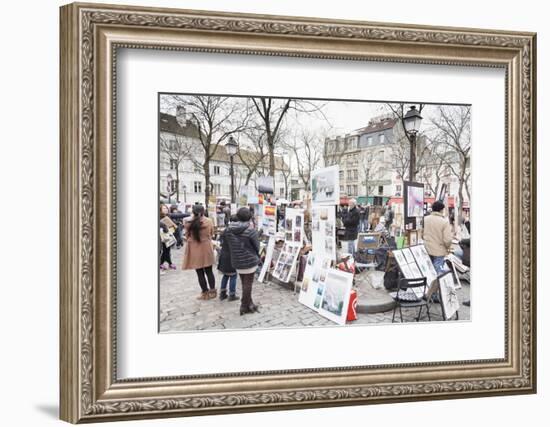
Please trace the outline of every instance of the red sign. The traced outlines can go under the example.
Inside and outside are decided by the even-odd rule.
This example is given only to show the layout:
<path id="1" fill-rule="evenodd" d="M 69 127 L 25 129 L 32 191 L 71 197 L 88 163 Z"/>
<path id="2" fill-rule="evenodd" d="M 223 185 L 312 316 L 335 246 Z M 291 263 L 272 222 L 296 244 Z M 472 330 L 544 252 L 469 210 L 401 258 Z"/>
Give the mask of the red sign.
<path id="1" fill-rule="evenodd" d="M 350 295 L 350 299 L 348 309 L 347 317 L 346 321 L 353 321 L 357 320 L 357 313 L 356 309 L 357 305 L 357 293 L 355 290 L 351 290 Z"/>

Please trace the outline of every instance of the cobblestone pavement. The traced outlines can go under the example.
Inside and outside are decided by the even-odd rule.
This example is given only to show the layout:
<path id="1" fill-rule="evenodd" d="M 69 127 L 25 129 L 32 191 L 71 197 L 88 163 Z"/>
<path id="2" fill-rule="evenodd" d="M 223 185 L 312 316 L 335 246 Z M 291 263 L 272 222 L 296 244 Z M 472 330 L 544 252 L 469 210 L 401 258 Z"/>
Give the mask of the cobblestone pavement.
<path id="1" fill-rule="evenodd" d="M 261 283 L 255 282 L 253 288 L 253 300 L 259 307 L 259 313 L 248 314 L 241 316 L 239 312 L 240 302 L 214 299 L 204 301 L 195 299 L 201 293 L 195 271 L 182 269 L 164 272 L 160 277 L 160 332 L 177 332 L 193 330 L 213 330 L 228 329 L 304 327 L 332 325 L 336 324 L 298 302 L 299 289 L 294 294 L 294 286 L 269 282 Z M 348 324 L 354 325 L 376 323 L 391 323 L 392 310 L 383 313 L 367 314 L 358 313 L 358 319 Z M 357 276 L 356 282 L 360 305 L 370 284 L 366 278 L 367 272 Z M 458 292 L 460 302 L 469 299 L 469 284 L 464 284 Z M 403 317 L 406 322 L 415 321 L 416 309 L 403 309 Z M 431 306 L 432 321 L 442 320 L 439 303 Z M 470 308 L 461 304 L 459 320 L 470 320 Z M 182 250 L 172 250 L 172 257 L 176 265 L 181 265 Z M 219 290 L 221 275 L 215 271 L 217 289 Z M 237 294 L 240 295 L 240 278 L 237 282 Z M 399 319 L 398 312 L 395 317 Z"/>

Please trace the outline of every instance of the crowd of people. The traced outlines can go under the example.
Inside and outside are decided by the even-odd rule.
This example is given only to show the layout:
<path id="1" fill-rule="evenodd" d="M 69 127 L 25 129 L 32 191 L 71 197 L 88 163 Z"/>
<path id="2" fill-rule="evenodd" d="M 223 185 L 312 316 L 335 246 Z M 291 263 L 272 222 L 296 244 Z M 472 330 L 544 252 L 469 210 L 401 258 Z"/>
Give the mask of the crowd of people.
<path id="1" fill-rule="evenodd" d="M 235 215 L 231 215 L 231 209 L 223 202 L 217 207 L 216 220 L 222 231 L 214 240 L 215 230 L 213 222 L 208 216 L 203 205 L 194 204 L 191 214 L 180 212 L 176 206 L 169 207 L 161 204 L 160 211 L 160 270 L 177 269 L 171 254 L 172 248 L 184 247 L 182 266 L 183 270 L 195 270 L 201 293 L 196 297 L 201 300 L 209 300 L 217 297 L 221 300 L 235 301 L 239 299 L 237 292 L 237 277 L 241 281 L 240 314 L 258 312 L 258 306 L 253 302 L 252 291 L 255 274 L 260 263 L 260 244 L 252 209 L 248 207 L 241 207 Z M 358 206 L 356 200 L 352 199 L 337 212 L 343 231 L 339 240 L 343 251 L 355 258 L 359 232 L 376 232 L 382 234 L 391 242 L 393 238 L 390 233 L 394 219 L 394 213 L 392 207 L 388 205 L 376 212 L 369 206 Z M 445 206 L 441 201 L 435 201 L 429 213 L 423 218 L 423 242 L 436 270 L 441 273 L 446 270 L 446 256 L 453 251 L 453 245 L 459 237 L 451 225 L 450 217 L 444 214 Z M 454 250 L 462 261 L 469 266 L 469 220 L 463 221 L 462 228 L 467 235 Z M 222 276 L 218 294 L 214 272 L 215 254 L 218 250 L 217 267 Z"/>
<path id="2" fill-rule="evenodd" d="M 219 296 L 220 300 L 237 301 L 239 298 L 236 292 L 237 284 L 237 274 L 240 278 L 242 293 L 241 297 L 240 314 L 258 312 L 258 307 L 252 300 L 252 290 L 255 273 L 260 261 L 260 242 L 253 221 L 253 215 L 249 207 L 241 207 L 234 216 L 230 216 L 230 211 L 222 207 L 219 218 L 225 226 L 219 237 L 219 242 L 214 242 L 215 233 L 213 221 L 207 216 L 203 205 L 195 204 L 192 208 L 192 216 L 177 211 L 177 207 L 171 213 L 166 205 L 161 205 L 160 212 L 160 270 L 177 269 L 176 265 L 172 262 L 171 251 L 172 247 L 180 245 L 176 237 L 179 233 L 181 240 L 185 239 L 182 266 L 183 270 L 195 270 L 200 289 L 199 300 L 208 300 L 218 297 L 215 276 L 213 270 L 215 259 L 215 245 L 219 243 L 219 251 L 217 268 L 222 275 Z"/>

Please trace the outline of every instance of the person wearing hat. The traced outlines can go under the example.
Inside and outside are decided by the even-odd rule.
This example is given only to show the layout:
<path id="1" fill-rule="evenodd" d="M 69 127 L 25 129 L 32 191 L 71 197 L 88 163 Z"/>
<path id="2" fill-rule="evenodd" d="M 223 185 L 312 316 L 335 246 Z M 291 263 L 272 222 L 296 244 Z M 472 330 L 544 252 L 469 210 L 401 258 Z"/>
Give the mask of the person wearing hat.
<path id="1" fill-rule="evenodd" d="M 246 207 L 241 207 L 237 213 L 237 222 L 230 223 L 226 230 L 225 237 L 228 243 L 231 256 L 231 263 L 241 278 L 242 292 L 240 314 L 258 312 L 258 307 L 253 303 L 252 296 L 252 290 L 254 278 L 260 259 L 259 253 L 260 247 L 257 233 L 255 229 L 250 227 L 252 216 L 250 209 Z"/>
<path id="2" fill-rule="evenodd" d="M 435 270 L 439 273 L 446 271 L 445 258 L 450 251 L 453 237 L 451 226 L 448 220 L 443 213 L 445 206 L 442 201 L 435 201 L 432 206 L 432 213 L 424 218 L 424 223 L 423 238 L 425 247 L 432 260 Z"/>

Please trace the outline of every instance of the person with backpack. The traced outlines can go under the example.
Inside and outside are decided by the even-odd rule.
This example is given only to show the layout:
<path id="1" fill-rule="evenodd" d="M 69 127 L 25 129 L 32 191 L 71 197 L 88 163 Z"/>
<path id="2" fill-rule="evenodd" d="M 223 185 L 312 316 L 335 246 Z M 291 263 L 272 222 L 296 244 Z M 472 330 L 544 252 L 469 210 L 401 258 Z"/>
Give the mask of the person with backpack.
<path id="1" fill-rule="evenodd" d="M 243 207 L 237 211 L 237 222 L 230 223 L 226 230 L 225 237 L 228 241 L 232 266 L 240 276 L 242 288 L 242 293 L 240 310 L 240 314 L 258 312 L 258 306 L 252 302 L 252 290 L 254 278 L 260 259 L 259 252 L 260 247 L 257 233 L 255 229 L 250 227 L 250 223 L 252 219 L 252 214 L 249 208 Z"/>
<path id="2" fill-rule="evenodd" d="M 220 244 L 221 248 L 219 253 L 218 266 L 218 270 L 223 274 L 221 282 L 219 299 L 222 300 L 228 299 L 228 301 L 233 301 L 238 299 L 236 293 L 237 273 L 231 262 L 231 253 L 228 239 L 226 238 L 227 229 L 225 229 L 220 236 Z M 238 222 L 237 215 L 231 216 L 229 224 Z M 229 296 L 227 292 L 227 286 L 229 283 Z"/>

